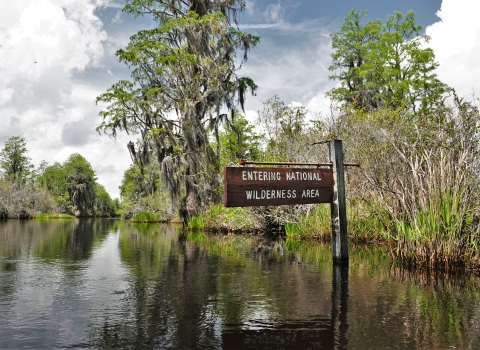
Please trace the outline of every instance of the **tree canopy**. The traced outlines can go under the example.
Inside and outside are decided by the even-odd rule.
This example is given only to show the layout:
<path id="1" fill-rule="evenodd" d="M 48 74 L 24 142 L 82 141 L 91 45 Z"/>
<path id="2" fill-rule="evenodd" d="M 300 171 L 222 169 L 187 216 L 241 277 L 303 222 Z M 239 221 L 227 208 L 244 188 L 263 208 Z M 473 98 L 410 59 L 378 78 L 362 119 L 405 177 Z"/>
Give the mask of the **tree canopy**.
<path id="1" fill-rule="evenodd" d="M 338 101 L 349 103 L 358 108 L 375 109 L 382 107 L 405 107 L 416 113 L 420 108 L 424 111 L 442 99 L 449 88 L 436 77 L 435 70 L 438 66 L 432 49 L 424 47 L 429 40 L 428 35 L 421 34 L 422 26 L 415 24 L 415 13 L 411 11 L 404 14 L 397 12 L 388 17 L 386 21 L 372 20 L 363 23 L 369 12 L 352 9 L 345 17 L 344 22 L 339 31 L 331 34 L 333 51 L 332 56 L 332 65 L 328 68 L 332 73 L 330 79 L 340 80 L 341 86 L 333 89 L 329 92 L 330 96 Z"/>
<path id="2" fill-rule="evenodd" d="M 30 172 L 32 166 L 30 162 L 30 159 L 27 155 L 28 151 L 26 147 L 26 140 L 19 136 L 12 136 L 5 142 L 5 146 L 0 152 L 0 167 L 3 171 L 5 177 L 13 181 L 25 181 Z"/>
<path id="3" fill-rule="evenodd" d="M 117 51 L 117 57 L 132 69 L 131 81 L 120 81 L 112 86 L 108 91 L 97 98 L 97 102 L 106 103 L 107 107 L 101 114 L 103 121 L 97 129 L 115 137 L 118 131 L 140 134 L 135 160 L 142 168 L 154 156 L 162 166 L 163 182 L 174 198 L 180 198 L 181 215 L 186 217 L 195 213 L 200 206 L 220 198 L 215 190 L 219 183 L 218 170 L 220 153 L 212 149 L 209 138 L 211 134 L 218 144 L 219 125 L 232 114 L 238 104 L 243 106 L 247 90 L 254 92 L 256 86 L 250 78 L 237 76 L 237 69 L 246 61 L 249 49 L 258 43 L 259 38 L 238 30 L 237 14 L 245 8 L 244 0 L 128 0 L 123 10 L 134 15 L 150 15 L 158 25 L 155 29 L 143 30 L 132 36 L 126 48 Z"/>
<path id="4" fill-rule="evenodd" d="M 89 162 L 84 157 L 77 153 L 76 153 L 69 156 L 63 165 L 63 170 L 65 174 L 66 188 L 70 196 L 70 198 L 77 216 L 87 216 L 92 214 L 95 202 L 95 187 L 96 175 Z"/>

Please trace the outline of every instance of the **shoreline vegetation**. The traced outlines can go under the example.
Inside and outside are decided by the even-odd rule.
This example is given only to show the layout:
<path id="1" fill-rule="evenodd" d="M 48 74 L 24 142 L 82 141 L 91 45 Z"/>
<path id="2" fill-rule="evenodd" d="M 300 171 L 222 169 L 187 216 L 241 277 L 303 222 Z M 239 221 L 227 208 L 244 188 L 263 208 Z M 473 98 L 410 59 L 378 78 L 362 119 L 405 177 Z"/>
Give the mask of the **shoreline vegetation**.
<path id="1" fill-rule="evenodd" d="M 17 135 L 9 139 L 0 154 L 0 217 L 27 218 L 42 212 L 58 212 L 77 216 L 116 216 L 134 222 L 182 222 L 185 229 L 229 233 L 283 231 L 288 239 L 330 240 L 330 209 L 328 205 L 302 205 L 273 207 L 225 208 L 220 204 L 223 197 L 223 167 L 238 163 L 239 159 L 264 162 L 316 163 L 328 160 L 324 140 L 343 139 L 345 161 L 359 162 L 362 168 L 346 170 L 347 219 L 349 242 L 386 245 L 394 262 L 413 268 L 457 271 L 480 268 L 480 111 L 475 97 L 468 101 L 457 96 L 455 90 L 439 80 L 435 72 L 438 64 L 421 27 L 415 23 L 415 14 L 395 12 L 385 20 L 368 20 L 366 11 L 349 10 L 339 31 L 332 33 L 332 60 L 329 78 L 340 83 L 327 93 L 332 105 L 327 114 L 316 114 L 299 105 L 288 105 L 276 95 L 264 102 L 254 123 L 242 113 L 247 92 L 255 93 L 257 86 L 251 78 L 239 76 L 238 64 L 245 63 L 249 51 L 259 43 L 260 38 L 241 31 L 236 14 L 242 11 L 244 3 L 236 0 L 227 3 L 199 0 L 202 15 L 185 8 L 178 1 L 158 2 L 151 8 L 130 0 L 123 10 L 132 15 L 150 16 L 159 27 L 143 30 L 132 36 L 128 45 L 115 55 L 132 69 L 131 81 L 121 80 L 96 99 L 106 108 L 99 113 L 102 120 L 97 130 L 113 137 L 122 131 L 140 138 L 127 144 L 133 163 L 124 173 L 120 189 L 121 199 L 112 200 L 103 186 L 97 183 L 95 173 L 86 159 L 74 153 L 63 163 L 49 165 L 44 162 L 36 169 L 29 163 L 25 140 Z M 236 61 L 242 52 L 244 61 Z"/>
<path id="2" fill-rule="evenodd" d="M 5 146 L 0 152 L 0 219 L 58 218 L 77 217 L 110 217 L 119 215 L 119 199 L 112 200 L 103 186 L 96 181 L 96 174 L 87 160 L 81 155 L 77 153 L 72 154 L 62 163 L 57 162 L 51 165 L 44 161 L 36 168 L 31 164 L 25 139 L 19 136 L 12 136 L 5 142 Z"/>

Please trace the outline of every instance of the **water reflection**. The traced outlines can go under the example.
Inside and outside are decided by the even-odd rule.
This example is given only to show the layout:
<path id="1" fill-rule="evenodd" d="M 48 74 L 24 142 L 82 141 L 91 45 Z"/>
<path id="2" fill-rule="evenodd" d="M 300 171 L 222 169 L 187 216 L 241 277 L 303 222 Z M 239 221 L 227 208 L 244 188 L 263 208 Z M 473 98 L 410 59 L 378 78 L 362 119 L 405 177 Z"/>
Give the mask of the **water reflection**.
<path id="1" fill-rule="evenodd" d="M 12 221 L 0 224 L 0 348 L 34 347 L 39 348 L 67 347 L 123 348 L 225 349 L 353 349 L 480 348 L 479 305 L 480 286 L 477 277 L 458 278 L 407 272 L 390 266 L 385 249 L 350 247 L 350 265 L 332 266 L 329 246 L 309 242 L 270 240 L 257 236 L 232 236 L 183 233 L 176 227 L 167 225 L 134 225 L 114 220 L 82 220 L 44 223 Z"/>

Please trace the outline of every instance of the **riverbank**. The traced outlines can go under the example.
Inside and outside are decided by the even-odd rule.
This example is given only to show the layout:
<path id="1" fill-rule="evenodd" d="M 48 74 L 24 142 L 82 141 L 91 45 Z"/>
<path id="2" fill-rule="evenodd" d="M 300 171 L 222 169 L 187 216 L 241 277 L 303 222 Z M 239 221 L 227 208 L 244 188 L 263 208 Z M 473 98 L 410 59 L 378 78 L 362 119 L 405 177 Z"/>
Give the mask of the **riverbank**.
<path id="1" fill-rule="evenodd" d="M 386 246 L 393 261 L 410 268 L 431 269 L 454 271 L 479 270 L 480 266 L 480 259 L 478 223 L 478 216 L 463 210 L 463 215 L 459 215 L 458 202 L 450 191 L 446 191 L 436 202 L 416 213 L 415 220 L 411 221 L 404 217 L 392 217 L 386 209 L 359 199 L 347 201 L 348 240 L 350 244 L 361 244 Z M 314 205 L 306 207 L 303 214 L 291 213 L 294 209 L 287 207 L 270 207 L 225 208 L 221 205 L 213 205 L 207 211 L 187 220 L 185 230 L 230 233 L 256 233 L 269 231 L 274 227 L 289 239 L 298 240 L 307 240 L 328 242 L 331 238 L 330 219 L 330 205 Z"/>

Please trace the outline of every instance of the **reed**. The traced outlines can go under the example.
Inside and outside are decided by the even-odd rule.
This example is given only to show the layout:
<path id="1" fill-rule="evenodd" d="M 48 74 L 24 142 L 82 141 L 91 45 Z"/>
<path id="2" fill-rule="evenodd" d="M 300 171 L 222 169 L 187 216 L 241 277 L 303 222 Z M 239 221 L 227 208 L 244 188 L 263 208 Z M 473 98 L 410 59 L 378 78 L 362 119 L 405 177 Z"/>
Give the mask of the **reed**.
<path id="1" fill-rule="evenodd" d="M 190 230 L 204 230 L 205 228 L 205 223 L 206 221 L 205 214 L 199 214 L 199 215 L 192 217 L 188 218 L 186 222 L 186 228 Z"/>
<path id="2" fill-rule="evenodd" d="M 250 208 L 227 208 L 222 205 L 211 205 L 205 212 L 193 217 L 187 219 L 186 228 L 192 230 L 201 230 L 223 232 L 252 232 L 260 230 L 262 226 L 258 217 L 256 217 Z"/>
<path id="3" fill-rule="evenodd" d="M 152 212 L 146 211 L 141 211 L 132 216 L 133 217 L 129 220 L 132 222 L 143 223 L 148 223 L 159 222 L 160 220 L 160 214 Z"/>
<path id="4" fill-rule="evenodd" d="M 430 153 L 425 152 L 412 163 L 413 169 L 413 175 L 411 181 L 405 184 L 403 203 L 405 210 L 393 214 L 394 229 L 391 238 L 396 242 L 391 247 L 391 255 L 396 259 L 409 266 L 434 267 L 449 270 L 468 267 L 478 264 L 477 249 L 479 245 L 478 232 L 472 226 L 472 218 L 476 200 L 474 184 L 470 170 L 470 163 L 465 152 L 460 153 L 460 157 L 453 157 L 452 152 L 442 151 L 436 157 Z"/>
<path id="5" fill-rule="evenodd" d="M 328 239 L 330 236 L 330 205 L 321 204 L 320 205 L 316 205 L 311 209 L 304 215 L 300 217 L 297 224 L 290 224 L 289 231 L 291 237 L 293 232 L 295 232 L 295 235 L 305 237 L 313 237 L 323 239 Z M 287 228 L 285 228 L 286 232 L 287 234 Z"/>
<path id="6" fill-rule="evenodd" d="M 373 205 L 358 199 L 347 201 L 347 212 L 348 232 L 350 241 L 355 242 L 370 243 L 374 241 L 385 241 L 385 221 L 388 220 L 388 213 L 377 203 Z M 284 226 L 285 232 L 287 237 L 298 237 L 302 238 L 309 237 L 324 240 L 329 240 L 331 236 L 331 212 L 330 205 L 326 204 L 320 204 L 315 206 L 304 215 L 300 216 L 297 222 L 286 223 Z"/>

